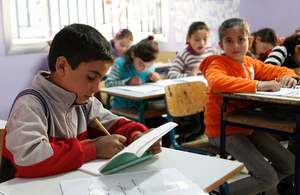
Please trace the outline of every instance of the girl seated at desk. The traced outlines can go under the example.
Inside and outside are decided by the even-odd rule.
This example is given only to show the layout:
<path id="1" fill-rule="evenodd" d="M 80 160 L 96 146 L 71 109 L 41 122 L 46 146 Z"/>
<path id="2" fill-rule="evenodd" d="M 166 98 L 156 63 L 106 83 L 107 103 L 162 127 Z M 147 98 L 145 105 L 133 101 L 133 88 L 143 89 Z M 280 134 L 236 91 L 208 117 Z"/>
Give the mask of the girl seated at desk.
<path id="1" fill-rule="evenodd" d="M 248 49 L 252 42 L 252 38 L 250 35 L 249 26 L 244 20 L 236 18 L 226 20 L 222 23 L 219 29 L 219 44 L 221 49 L 225 51 L 225 56 L 210 56 L 204 59 L 200 66 L 200 68 L 208 82 L 208 89 L 206 93 L 208 99 L 205 105 L 205 119 L 204 121 L 206 126 L 205 133 L 209 138 L 210 143 L 214 146 L 220 147 L 221 112 L 222 96 L 215 95 L 214 93 L 231 92 L 229 93 L 242 92 L 269 91 L 278 91 L 282 87 L 290 87 L 295 86 L 297 82 L 295 74 L 290 70 L 286 68 L 273 66 L 254 59 L 246 55 Z M 278 194 L 276 188 L 278 181 L 294 173 L 294 155 L 284 147 L 268 133 L 264 132 L 241 128 L 229 125 L 226 129 L 226 151 L 236 159 L 243 163 L 251 174 L 251 176 L 238 180 L 229 184 L 230 195 L 251 195 L 267 191 L 267 195 L 271 194 L 273 195 Z M 237 107 L 242 108 L 249 106 L 247 102 L 239 101 L 233 102 Z M 235 110 L 232 106 L 228 106 L 227 111 Z M 273 80 L 277 77 L 277 81 Z"/>
<path id="2" fill-rule="evenodd" d="M 112 67 L 110 72 L 105 83 L 105 87 L 109 87 L 127 85 L 140 85 L 148 81 L 156 81 L 160 80 L 160 76 L 155 70 L 153 65 L 156 58 L 159 52 L 159 48 L 157 42 L 155 42 L 153 36 L 149 36 L 148 38 L 142 40 L 138 43 L 130 48 L 125 54 L 125 56 L 117 59 Z M 112 108 L 124 107 L 133 104 L 137 104 L 138 102 L 119 97 L 114 97 Z"/>

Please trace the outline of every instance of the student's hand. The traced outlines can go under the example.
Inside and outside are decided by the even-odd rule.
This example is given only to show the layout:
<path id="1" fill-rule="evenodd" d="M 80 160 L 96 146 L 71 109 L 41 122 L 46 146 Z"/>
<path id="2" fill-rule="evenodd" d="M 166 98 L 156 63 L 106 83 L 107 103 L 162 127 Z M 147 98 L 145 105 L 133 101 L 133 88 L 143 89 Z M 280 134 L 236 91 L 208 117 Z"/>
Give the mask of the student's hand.
<path id="1" fill-rule="evenodd" d="M 280 83 L 282 87 L 286 87 L 290 88 L 291 87 L 295 87 L 297 83 L 297 80 L 289 76 L 283 76 L 280 82 Z"/>
<path id="2" fill-rule="evenodd" d="M 124 149 L 126 147 L 122 144 L 127 140 L 124 136 L 116 134 L 112 134 L 114 135 L 109 135 L 98 137 L 94 139 L 93 140 L 96 150 L 96 157 L 99 158 L 111 158 L 118 153 Z"/>
<path id="3" fill-rule="evenodd" d="M 278 82 L 274 80 L 270 80 L 272 81 L 260 82 L 257 84 L 257 91 L 279 91 L 281 88 L 281 84 Z"/>
<path id="4" fill-rule="evenodd" d="M 147 151 L 151 154 L 157 154 L 161 152 L 162 150 L 162 138 L 161 138 L 153 144 Z M 134 136 L 133 141 L 137 140 L 137 139 L 146 134 L 155 129 L 156 128 L 151 128 L 153 129 L 149 129 L 148 131 L 141 133 L 138 134 Z"/>
<path id="5" fill-rule="evenodd" d="M 137 76 L 132 77 L 128 82 L 128 85 L 141 85 L 142 83 L 141 78 Z"/>
<path id="6" fill-rule="evenodd" d="M 160 75 L 158 74 L 160 73 L 154 72 L 150 72 L 148 78 L 149 76 L 149 80 L 155 82 L 161 79 Z"/>
<path id="7" fill-rule="evenodd" d="M 192 76 L 197 76 L 199 71 L 199 69 L 200 63 L 199 65 L 195 65 L 192 70 L 191 75 Z"/>

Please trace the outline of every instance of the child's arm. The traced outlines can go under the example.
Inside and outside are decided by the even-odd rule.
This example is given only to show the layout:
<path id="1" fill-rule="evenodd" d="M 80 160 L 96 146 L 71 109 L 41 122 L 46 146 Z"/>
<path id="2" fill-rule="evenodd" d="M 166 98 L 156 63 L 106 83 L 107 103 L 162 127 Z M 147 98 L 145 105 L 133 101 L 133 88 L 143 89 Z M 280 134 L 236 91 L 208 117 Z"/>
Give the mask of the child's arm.
<path id="1" fill-rule="evenodd" d="M 168 76 L 167 74 L 168 79 L 172 79 L 186 77 L 191 75 L 186 74 L 188 73 L 183 73 L 185 68 L 185 64 L 183 60 L 180 55 L 179 53 L 174 59 L 171 67 L 168 72 Z"/>
<path id="2" fill-rule="evenodd" d="M 120 65 L 115 63 L 112 67 L 110 74 L 107 76 L 107 80 L 105 82 L 105 87 L 122 86 L 126 85 L 126 83 L 132 78 L 130 77 L 125 79 L 121 79 L 122 75 L 120 74 L 122 74 L 122 70 L 120 70 Z"/>

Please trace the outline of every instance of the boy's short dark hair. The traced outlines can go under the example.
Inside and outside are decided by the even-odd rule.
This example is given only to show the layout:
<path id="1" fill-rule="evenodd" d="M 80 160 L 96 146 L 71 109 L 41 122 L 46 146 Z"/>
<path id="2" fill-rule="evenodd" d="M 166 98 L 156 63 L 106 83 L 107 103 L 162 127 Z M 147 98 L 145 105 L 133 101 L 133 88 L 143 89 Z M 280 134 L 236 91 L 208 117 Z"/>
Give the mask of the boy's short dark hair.
<path id="1" fill-rule="evenodd" d="M 73 70 L 74 70 L 78 67 L 80 63 L 84 62 L 99 61 L 97 60 L 106 61 L 113 63 L 114 59 L 115 59 L 113 51 L 109 43 L 101 33 L 94 28 L 90 26 L 82 24 L 72 24 L 65 27 L 58 32 L 55 36 L 51 44 L 48 59 L 48 65 L 51 72 L 56 72 L 55 64 L 58 57 L 63 56 L 67 59 Z"/>

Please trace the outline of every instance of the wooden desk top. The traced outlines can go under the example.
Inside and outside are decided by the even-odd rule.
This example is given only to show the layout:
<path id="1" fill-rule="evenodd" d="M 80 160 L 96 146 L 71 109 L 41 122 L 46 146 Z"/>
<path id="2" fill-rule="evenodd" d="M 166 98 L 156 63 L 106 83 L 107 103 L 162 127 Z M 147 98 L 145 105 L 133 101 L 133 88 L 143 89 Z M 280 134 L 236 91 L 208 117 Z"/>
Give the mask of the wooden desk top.
<path id="1" fill-rule="evenodd" d="M 253 93 L 212 93 L 215 95 L 219 95 L 225 97 L 240 99 L 245 100 L 259 101 L 262 102 L 273 103 L 289 105 L 296 105 L 300 106 L 300 98 L 294 97 L 279 96 L 269 95 L 265 95 Z"/>
<path id="2" fill-rule="evenodd" d="M 165 95 L 165 89 L 162 85 L 161 88 L 161 89 L 153 91 L 143 92 L 132 91 L 123 89 L 116 87 L 101 88 L 100 91 L 101 92 L 107 93 L 109 95 L 121 97 L 129 99 L 138 100 L 144 100 L 162 97 Z M 173 84 L 189 82 L 198 81 L 203 81 L 206 85 L 207 83 L 207 82 L 203 75 L 198 75 L 200 76 L 188 77 L 180 78 L 176 79 L 172 79 L 160 80 L 168 84 Z M 147 85 L 144 86 L 147 87 Z"/>
<path id="3" fill-rule="evenodd" d="M 124 173 L 128 173 L 132 172 L 162 169 L 167 168 L 176 168 L 189 179 L 198 184 L 200 188 L 205 189 L 208 193 L 241 171 L 244 167 L 243 163 L 224 159 L 196 154 L 167 148 L 163 148 L 162 152 L 152 158 L 117 172 L 115 174 Z M 16 178 L 0 184 L 0 192 L 2 191 L 11 195 L 29 195 L 36 194 L 47 195 L 60 194 L 62 193 L 60 188 L 59 181 L 92 177 L 95 177 L 93 176 L 78 170 L 74 170 L 66 173 L 46 177 L 34 178 Z"/>
<path id="4" fill-rule="evenodd" d="M 118 87 L 112 87 L 108 88 L 104 88 L 99 91 L 109 94 L 107 95 L 109 95 L 121 97 L 136 100 L 143 100 L 150 99 L 154 98 L 163 97 L 165 93 L 165 90 L 151 91 L 147 93 L 141 93 L 127 90 L 116 88 Z"/>

